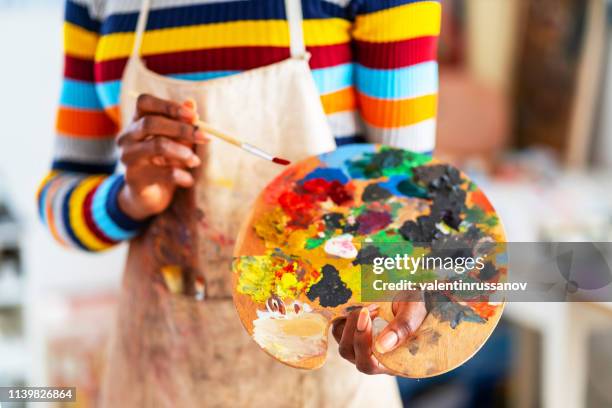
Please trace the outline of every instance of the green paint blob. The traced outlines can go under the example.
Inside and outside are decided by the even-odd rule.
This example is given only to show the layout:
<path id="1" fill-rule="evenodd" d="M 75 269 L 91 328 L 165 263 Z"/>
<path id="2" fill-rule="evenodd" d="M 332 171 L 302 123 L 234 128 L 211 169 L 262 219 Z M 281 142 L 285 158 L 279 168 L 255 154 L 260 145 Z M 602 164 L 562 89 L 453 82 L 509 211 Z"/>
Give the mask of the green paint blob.
<path id="1" fill-rule="evenodd" d="M 428 198 L 428 191 L 424 188 L 416 184 L 409 179 L 400 182 L 397 186 L 397 190 L 407 197 Z"/>
<path id="2" fill-rule="evenodd" d="M 431 161 L 430 157 L 425 155 L 387 147 L 383 147 L 379 152 L 373 153 L 366 153 L 359 159 L 348 161 L 347 166 L 352 178 L 379 178 L 384 176 L 403 175 L 412 176 L 411 169 L 427 163 Z"/>
<path id="3" fill-rule="evenodd" d="M 309 238 L 306 240 L 305 249 L 311 250 L 319 247 L 325 242 L 325 238 Z"/>
<path id="4" fill-rule="evenodd" d="M 465 209 L 465 221 L 471 224 L 484 225 L 489 227 L 493 227 L 497 225 L 499 221 L 498 217 L 494 214 L 489 215 L 481 208 L 477 206 L 473 206 Z"/>
<path id="5" fill-rule="evenodd" d="M 413 247 L 412 243 L 404 240 L 397 230 L 393 229 L 382 230 L 371 236 L 372 242 L 369 244 L 377 247 L 382 255 L 392 257 L 398 254 L 402 255 L 406 254 L 410 255 L 413 251 Z"/>

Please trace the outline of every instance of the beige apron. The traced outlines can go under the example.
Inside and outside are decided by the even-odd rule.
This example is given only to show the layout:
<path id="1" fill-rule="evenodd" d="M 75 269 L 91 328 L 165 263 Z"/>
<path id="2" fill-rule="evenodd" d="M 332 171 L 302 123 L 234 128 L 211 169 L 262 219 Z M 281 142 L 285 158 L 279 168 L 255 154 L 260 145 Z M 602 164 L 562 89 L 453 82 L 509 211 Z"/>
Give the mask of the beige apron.
<path id="1" fill-rule="evenodd" d="M 111 353 L 104 383 L 102 407 L 350 407 L 401 406 L 393 377 L 363 375 L 338 356 L 335 341 L 331 340 L 329 358 L 323 369 L 309 372 L 287 367 L 265 354 L 243 329 L 231 299 L 231 258 L 234 240 L 241 222 L 258 193 L 283 168 L 253 156 L 218 140 L 213 140 L 198 153 L 203 160 L 194 189 L 178 191 L 170 208 L 155 219 L 143 234 L 131 242 L 122 288 L 117 326 L 112 338 Z M 135 102 L 132 93 L 146 93 L 177 101 L 194 98 L 202 119 L 274 154 L 294 160 L 332 150 L 335 146 L 308 64 L 303 39 L 300 0 L 285 0 L 291 37 L 291 59 L 228 77 L 198 82 L 179 80 L 161 76 L 147 69 L 139 55 L 149 9 L 149 0 L 144 0 L 138 23 L 133 53 L 126 67 L 122 83 L 121 110 L 124 126 L 133 116 Z M 184 293 L 172 294 L 164 283 L 160 270 L 179 271 Z"/>

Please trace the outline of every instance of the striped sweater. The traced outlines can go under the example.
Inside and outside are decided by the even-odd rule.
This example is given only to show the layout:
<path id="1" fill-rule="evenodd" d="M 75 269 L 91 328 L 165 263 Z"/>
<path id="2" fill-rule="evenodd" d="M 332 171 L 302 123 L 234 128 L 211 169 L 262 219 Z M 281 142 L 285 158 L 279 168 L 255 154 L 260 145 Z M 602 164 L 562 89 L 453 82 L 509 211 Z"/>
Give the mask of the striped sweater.
<path id="1" fill-rule="evenodd" d="M 380 142 L 424 152 L 432 152 L 434 145 L 438 82 L 436 55 L 441 13 L 439 1 L 411 0 L 303 0 L 305 44 L 312 55 L 310 64 L 323 106 L 339 145 L 364 140 Z M 65 63 L 63 84 L 57 118 L 54 156 L 51 170 L 41 183 L 38 195 L 39 215 L 56 240 L 65 245 L 93 251 L 106 249 L 137 234 L 142 225 L 121 212 L 116 199 L 124 183 L 123 175 L 114 173 L 117 160 L 115 138 L 120 127 L 118 109 L 122 73 L 132 48 L 140 4 L 140 0 L 66 0 L 64 34 Z M 289 58 L 289 36 L 283 0 L 153 0 L 142 48 L 142 56 L 149 68 L 162 75 L 189 80 L 201 80 L 226 76 Z"/>

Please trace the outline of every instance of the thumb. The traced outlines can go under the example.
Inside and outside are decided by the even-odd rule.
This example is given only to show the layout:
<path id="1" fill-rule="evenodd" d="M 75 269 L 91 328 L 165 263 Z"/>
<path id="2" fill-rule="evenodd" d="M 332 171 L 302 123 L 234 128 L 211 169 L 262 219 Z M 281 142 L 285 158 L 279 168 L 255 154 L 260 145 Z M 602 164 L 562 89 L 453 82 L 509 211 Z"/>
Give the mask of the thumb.
<path id="1" fill-rule="evenodd" d="M 410 302 L 405 301 L 398 302 L 394 318 L 377 337 L 375 343 L 375 348 L 378 353 L 383 354 L 387 353 L 395 349 L 401 345 L 416 332 L 424 320 L 427 314 L 425 303 L 422 301 L 412 301 Z"/>

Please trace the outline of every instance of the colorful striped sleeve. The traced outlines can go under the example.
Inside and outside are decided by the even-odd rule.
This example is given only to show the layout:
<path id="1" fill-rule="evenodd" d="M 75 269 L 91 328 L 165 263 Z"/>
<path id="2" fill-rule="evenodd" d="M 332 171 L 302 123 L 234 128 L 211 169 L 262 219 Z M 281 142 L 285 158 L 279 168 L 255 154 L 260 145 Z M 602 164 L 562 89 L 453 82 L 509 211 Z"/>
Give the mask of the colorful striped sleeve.
<path id="1" fill-rule="evenodd" d="M 413 0 L 355 0 L 356 17 L 353 32 L 356 56 L 355 78 L 359 111 L 366 128 L 366 136 L 369 141 L 383 143 L 420 152 L 431 153 L 435 145 L 438 81 L 437 47 L 441 21 L 441 6 L 439 1 Z"/>
<path id="2" fill-rule="evenodd" d="M 140 230 L 142 224 L 131 219 L 120 210 L 117 203 L 117 196 L 124 182 L 123 175 L 113 174 L 116 164 L 115 138 L 117 131 L 117 125 L 106 112 L 99 101 L 94 81 L 94 56 L 96 51 L 100 21 L 94 17 L 96 0 L 67 0 L 65 10 L 64 33 L 65 67 L 60 102 L 57 115 L 54 156 L 51 170 L 41 183 L 37 198 L 40 218 L 56 240 L 64 245 L 90 251 L 101 251 L 132 237 Z"/>

